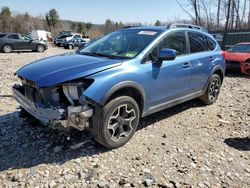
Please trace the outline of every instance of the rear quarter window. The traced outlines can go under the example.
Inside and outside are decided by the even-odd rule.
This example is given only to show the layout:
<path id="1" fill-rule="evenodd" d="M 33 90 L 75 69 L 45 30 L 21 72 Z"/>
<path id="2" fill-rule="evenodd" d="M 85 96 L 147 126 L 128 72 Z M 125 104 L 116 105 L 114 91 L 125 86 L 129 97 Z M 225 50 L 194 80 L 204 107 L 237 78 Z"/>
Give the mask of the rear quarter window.
<path id="1" fill-rule="evenodd" d="M 207 44 L 207 49 L 208 51 L 212 51 L 215 50 L 216 46 L 216 44 L 211 38 L 207 37 L 206 41 L 207 39 L 207 43 L 206 46 Z"/>

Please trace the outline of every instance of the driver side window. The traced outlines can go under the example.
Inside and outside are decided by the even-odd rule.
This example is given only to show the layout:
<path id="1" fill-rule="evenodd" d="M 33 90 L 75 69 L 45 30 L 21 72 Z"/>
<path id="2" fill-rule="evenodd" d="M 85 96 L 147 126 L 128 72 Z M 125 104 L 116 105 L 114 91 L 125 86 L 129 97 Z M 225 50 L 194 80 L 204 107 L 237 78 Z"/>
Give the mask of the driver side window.
<path id="1" fill-rule="evenodd" d="M 178 32 L 173 32 L 169 34 L 161 40 L 161 42 L 154 48 L 151 51 L 145 60 L 145 62 L 150 61 L 154 62 L 158 59 L 158 55 L 161 50 L 165 48 L 172 49 L 176 50 L 176 54 L 177 56 L 185 54 L 187 54 L 186 46 L 186 42 L 185 31 L 176 31 Z"/>
<path id="2" fill-rule="evenodd" d="M 186 41 L 185 32 L 183 31 L 177 31 L 179 32 L 174 32 L 167 35 L 160 44 L 160 50 L 167 48 L 176 50 L 177 57 L 179 55 L 187 54 L 186 53 Z"/>

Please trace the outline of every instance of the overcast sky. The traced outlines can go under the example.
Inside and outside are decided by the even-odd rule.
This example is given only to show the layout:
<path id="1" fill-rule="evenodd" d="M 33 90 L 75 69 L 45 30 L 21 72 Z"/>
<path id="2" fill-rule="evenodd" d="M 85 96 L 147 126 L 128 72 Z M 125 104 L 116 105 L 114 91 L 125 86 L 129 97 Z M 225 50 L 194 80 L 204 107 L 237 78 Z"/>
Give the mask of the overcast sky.
<path id="1" fill-rule="evenodd" d="M 121 21 L 125 23 L 137 22 L 146 23 L 153 23 L 157 20 L 164 21 L 162 22 L 172 20 L 176 18 L 183 19 L 187 19 L 189 18 L 180 8 L 176 1 L 177 0 L 0 0 L 0 7 L 5 6 L 10 7 L 11 11 L 15 11 L 21 13 L 27 12 L 34 16 L 39 16 L 43 15 L 51 9 L 54 8 L 58 11 L 61 19 L 76 21 L 91 22 L 97 24 L 103 24 L 107 18 L 108 18 L 114 21 Z M 185 0 L 180 0 L 180 2 L 185 2 Z"/>

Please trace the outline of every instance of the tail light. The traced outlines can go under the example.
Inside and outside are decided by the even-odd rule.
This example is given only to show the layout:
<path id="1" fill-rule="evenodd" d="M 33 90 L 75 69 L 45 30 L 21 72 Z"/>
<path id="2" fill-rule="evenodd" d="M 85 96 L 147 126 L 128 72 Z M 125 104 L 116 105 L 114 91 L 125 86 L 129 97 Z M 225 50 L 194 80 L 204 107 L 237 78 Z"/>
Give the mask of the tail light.
<path id="1" fill-rule="evenodd" d="M 226 54 L 226 52 L 225 51 L 221 51 L 221 54 L 225 60 Z"/>

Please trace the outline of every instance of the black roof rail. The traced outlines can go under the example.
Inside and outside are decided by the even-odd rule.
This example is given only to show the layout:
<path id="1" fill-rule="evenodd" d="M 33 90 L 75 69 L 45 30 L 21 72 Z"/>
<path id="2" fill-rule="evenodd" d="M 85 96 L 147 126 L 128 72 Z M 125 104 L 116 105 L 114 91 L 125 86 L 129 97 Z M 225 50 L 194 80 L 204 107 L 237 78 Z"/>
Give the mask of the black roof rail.
<path id="1" fill-rule="evenodd" d="M 141 27 L 137 25 L 135 26 L 125 26 L 122 28 L 120 29 L 126 29 L 136 27 Z"/>

